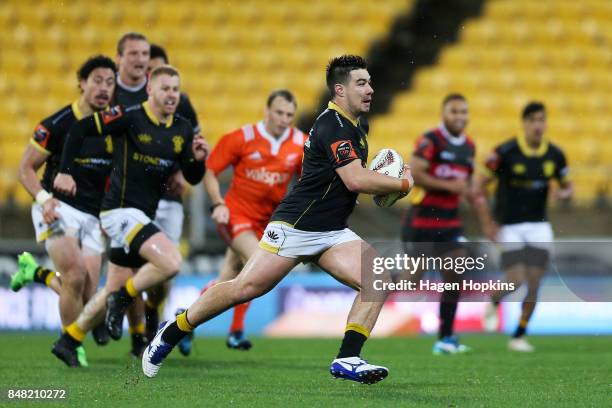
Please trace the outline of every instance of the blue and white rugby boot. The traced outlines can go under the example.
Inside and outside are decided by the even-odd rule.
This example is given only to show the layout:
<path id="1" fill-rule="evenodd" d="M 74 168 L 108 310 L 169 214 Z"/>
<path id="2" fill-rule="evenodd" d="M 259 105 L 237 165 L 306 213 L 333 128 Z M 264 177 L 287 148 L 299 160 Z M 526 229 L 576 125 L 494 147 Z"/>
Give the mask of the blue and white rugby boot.
<path id="1" fill-rule="evenodd" d="M 457 336 L 446 336 L 436 342 L 433 346 L 432 351 L 434 355 L 455 354 L 460 354 L 469 352 L 472 348 L 459 343 Z"/>
<path id="2" fill-rule="evenodd" d="M 156 376 L 164 360 L 172 350 L 173 346 L 164 342 L 162 339 L 162 335 L 166 328 L 170 325 L 170 321 L 165 321 L 160 324 L 159 329 L 153 339 L 145 349 L 142 356 L 142 366 L 143 372 L 147 377 L 151 378 Z"/>
<path id="3" fill-rule="evenodd" d="M 378 382 L 387 377 L 389 370 L 385 367 L 370 364 L 359 357 L 348 357 L 346 358 L 337 358 L 333 360 L 330 366 L 330 372 L 332 376 L 338 379 L 344 379 L 354 381 L 365 384 L 373 384 Z"/>

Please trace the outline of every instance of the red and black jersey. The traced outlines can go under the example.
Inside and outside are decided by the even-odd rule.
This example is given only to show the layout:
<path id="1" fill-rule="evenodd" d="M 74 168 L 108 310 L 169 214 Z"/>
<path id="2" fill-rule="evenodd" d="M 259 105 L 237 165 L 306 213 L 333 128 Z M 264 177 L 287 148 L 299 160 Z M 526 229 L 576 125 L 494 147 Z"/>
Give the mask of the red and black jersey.
<path id="1" fill-rule="evenodd" d="M 444 126 L 440 126 L 423 134 L 417 141 L 413 155 L 429 161 L 428 174 L 441 179 L 469 179 L 473 172 L 473 166 L 475 151 L 475 145 L 467 135 L 452 136 Z M 410 215 L 404 219 L 404 227 L 414 229 L 437 229 L 460 228 L 462 225 L 458 215 L 460 196 L 443 190 L 426 189 L 417 185 L 416 191 L 413 192 L 413 208 Z"/>

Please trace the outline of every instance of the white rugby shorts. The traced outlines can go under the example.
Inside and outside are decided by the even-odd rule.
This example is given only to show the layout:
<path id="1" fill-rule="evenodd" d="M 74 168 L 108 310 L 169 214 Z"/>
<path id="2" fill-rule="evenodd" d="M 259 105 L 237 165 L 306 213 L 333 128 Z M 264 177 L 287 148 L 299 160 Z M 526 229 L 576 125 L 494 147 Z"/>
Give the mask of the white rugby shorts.
<path id="1" fill-rule="evenodd" d="M 499 231 L 497 239 L 502 246 L 504 251 L 510 251 L 521 250 L 528 246 L 534 248 L 544 249 L 549 251 L 553 249 L 554 235 L 550 222 L 524 222 L 522 223 L 502 225 Z"/>
<path id="2" fill-rule="evenodd" d="M 308 257 L 318 255 L 332 247 L 346 242 L 363 240 L 355 233 L 347 228 L 341 230 L 320 232 L 304 231 L 293 228 L 290 224 L 282 222 L 274 221 L 268 224 L 260 241 L 259 246 L 266 251 L 288 258 Z"/>
<path id="3" fill-rule="evenodd" d="M 167 200 L 160 200 L 156 212 L 154 222 L 157 227 L 168 236 L 173 243 L 177 245 L 179 244 L 182 233 L 184 218 L 183 205 L 179 202 Z"/>
<path id="4" fill-rule="evenodd" d="M 111 240 L 110 248 L 123 248 L 125 253 L 129 253 L 130 245 L 138 232 L 145 226 L 152 222 L 150 218 L 141 210 L 134 208 L 119 208 L 111 210 L 100 212 L 100 221 L 102 228 Z"/>
<path id="5" fill-rule="evenodd" d="M 37 203 L 32 203 L 31 214 L 37 242 L 45 242 L 49 237 L 64 235 L 71 236 L 77 238 L 81 247 L 86 247 L 96 253 L 100 254 L 104 252 L 105 248 L 105 241 L 100 226 L 100 222 L 95 216 L 79 210 L 61 201 L 55 210 L 59 215 L 59 219 L 51 225 L 46 224 L 43 219 L 42 206 Z"/>

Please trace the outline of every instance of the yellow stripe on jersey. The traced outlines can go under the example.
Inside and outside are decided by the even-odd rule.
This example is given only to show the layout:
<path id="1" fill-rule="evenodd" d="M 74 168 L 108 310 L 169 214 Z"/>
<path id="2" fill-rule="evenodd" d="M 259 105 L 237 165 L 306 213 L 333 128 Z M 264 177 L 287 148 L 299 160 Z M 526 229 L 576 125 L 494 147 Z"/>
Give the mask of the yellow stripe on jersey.
<path id="1" fill-rule="evenodd" d="M 80 101 L 76 100 L 78 101 L 74 101 L 71 106 L 74 115 L 77 120 L 81 120 L 84 116 L 79 107 L 78 102 Z"/>
<path id="2" fill-rule="evenodd" d="M 535 158 L 544 156 L 548 150 L 549 145 L 547 140 L 543 139 L 539 147 L 535 150 L 530 147 L 527 143 L 525 136 L 518 136 L 517 139 L 519 147 L 523 155 L 530 158 L 535 156 Z"/>
<path id="3" fill-rule="evenodd" d="M 330 101 L 328 104 L 328 108 L 337 112 L 346 119 L 349 120 L 356 128 L 358 125 L 358 120 L 351 119 L 347 113 L 339 106 L 333 102 Z"/>
<path id="4" fill-rule="evenodd" d="M 52 153 L 43 147 L 37 142 L 32 138 L 29 143 L 37 150 L 42 153 L 48 155 L 49 155 Z"/>
<path id="5" fill-rule="evenodd" d="M 145 112 L 148 117 L 155 125 L 160 126 L 160 122 L 156 116 L 155 116 L 148 103 L 149 102 L 144 102 L 142 105 L 145 111 Z M 166 128 L 167 128 L 171 127 L 173 119 L 173 115 L 170 115 L 168 119 L 164 124 Z"/>
<path id="6" fill-rule="evenodd" d="M 94 118 L 97 130 L 100 135 L 102 135 L 102 129 L 100 121 L 99 113 L 95 112 L 93 116 L 94 116 Z"/>

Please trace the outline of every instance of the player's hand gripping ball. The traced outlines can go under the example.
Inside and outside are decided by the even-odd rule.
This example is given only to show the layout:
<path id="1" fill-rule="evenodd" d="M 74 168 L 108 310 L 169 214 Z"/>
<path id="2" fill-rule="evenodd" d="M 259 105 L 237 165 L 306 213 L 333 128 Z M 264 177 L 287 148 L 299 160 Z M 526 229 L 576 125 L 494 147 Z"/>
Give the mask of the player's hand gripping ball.
<path id="1" fill-rule="evenodd" d="M 385 175 L 398 178 L 402 178 L 405 170 L 403 160 L 400 154 L 392 149 L 386 148 L 379 151 L 371 162 L 369 168 L 369 169 Z M 398 200 L 406 196 L 408 193 L 398 192 L 382 195 L 376 195 L 373 197 L 375 204 L 381 207 L 390 207 Z M 409 177 L 411 187 L 413 184 Z"/>

